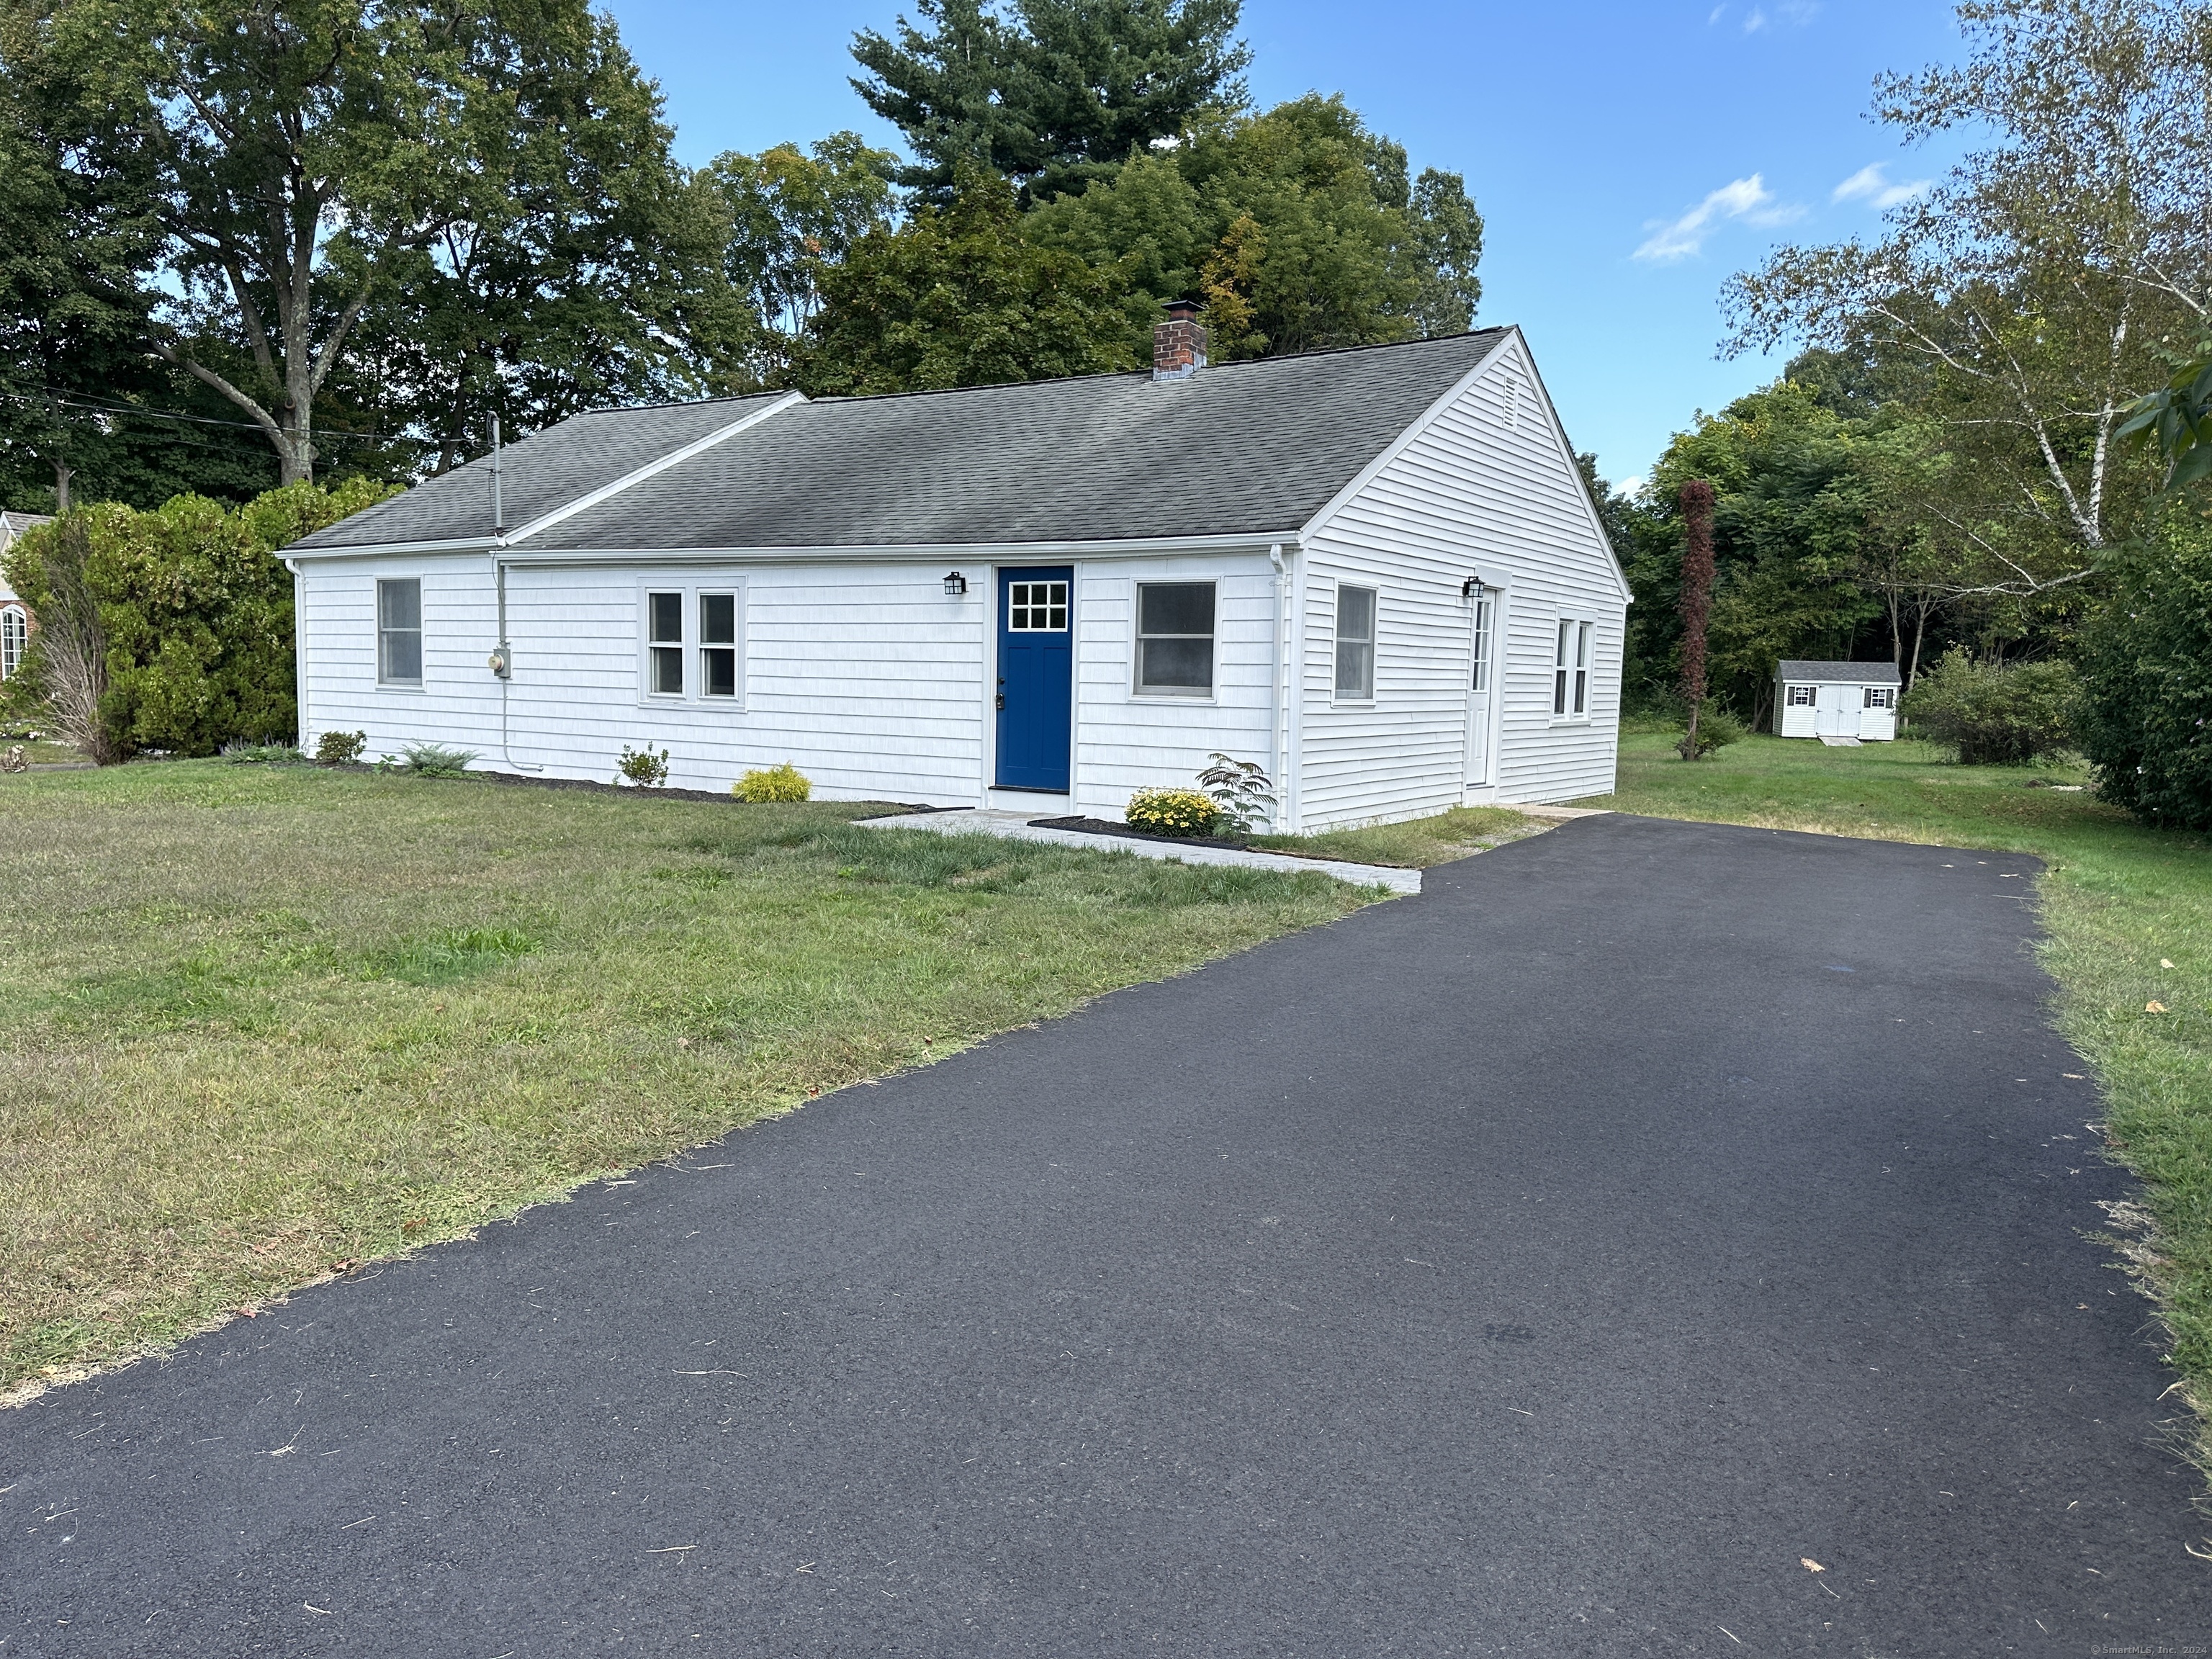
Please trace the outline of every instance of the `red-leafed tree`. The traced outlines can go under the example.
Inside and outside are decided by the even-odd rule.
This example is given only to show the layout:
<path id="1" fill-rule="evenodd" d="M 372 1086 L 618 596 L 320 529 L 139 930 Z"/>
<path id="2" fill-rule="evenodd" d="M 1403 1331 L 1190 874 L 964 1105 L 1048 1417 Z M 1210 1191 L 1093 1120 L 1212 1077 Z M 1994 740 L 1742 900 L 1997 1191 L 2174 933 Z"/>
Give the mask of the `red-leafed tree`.
<path id="1" fill-rule="evenodd" d="M 1681 643 L 1682 692 L 1687 706 L 1687 726 L 1679 750 L 1686 761 L 1701 758 L 1698 729 L 1701 706 L 1706 694 L 1706 641 L 1715 574 L 1712 526 L 1715 495 L 1711 483 L 1703 479 L 1692 479 L 1682 485 L 1678 497 L 1686 534 L 1679 602 L 1683 627 Z"/>

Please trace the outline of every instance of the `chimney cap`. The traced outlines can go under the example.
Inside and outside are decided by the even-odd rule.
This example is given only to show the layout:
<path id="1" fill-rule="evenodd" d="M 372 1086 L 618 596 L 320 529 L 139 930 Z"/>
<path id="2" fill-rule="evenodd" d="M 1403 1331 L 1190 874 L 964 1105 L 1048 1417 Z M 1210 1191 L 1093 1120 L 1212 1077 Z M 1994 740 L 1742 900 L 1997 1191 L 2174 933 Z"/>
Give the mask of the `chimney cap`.
<path id="1" fill-rule="evenodd" d="M 1179 297 L 1165 300 L 1163 303 L 1170 319 L 1187 322 L 1194 319 L 1202 307 L 1200 302 L 1187 297 Z"/>

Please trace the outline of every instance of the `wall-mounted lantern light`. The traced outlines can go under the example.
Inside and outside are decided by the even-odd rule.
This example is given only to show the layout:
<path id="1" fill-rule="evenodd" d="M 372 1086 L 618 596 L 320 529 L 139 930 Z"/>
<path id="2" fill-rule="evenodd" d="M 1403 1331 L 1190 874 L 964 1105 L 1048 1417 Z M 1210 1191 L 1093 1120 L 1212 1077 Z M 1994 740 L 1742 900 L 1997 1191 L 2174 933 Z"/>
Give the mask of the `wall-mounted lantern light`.
<path id="1" fill-rule="evenodd" d="M 1462 594 L 1463 599 L 1473 599 L 1484 585 L 1479 576 L 1470 574 L 1462 581 Z"/>
<path id="2" fill-rule="evenodd" d="M 942 585 L 944 593 L 949 597 L 963 597 L 967 591 L 967 582 L 963 574 L 954 569 L 945 575 Z"/>

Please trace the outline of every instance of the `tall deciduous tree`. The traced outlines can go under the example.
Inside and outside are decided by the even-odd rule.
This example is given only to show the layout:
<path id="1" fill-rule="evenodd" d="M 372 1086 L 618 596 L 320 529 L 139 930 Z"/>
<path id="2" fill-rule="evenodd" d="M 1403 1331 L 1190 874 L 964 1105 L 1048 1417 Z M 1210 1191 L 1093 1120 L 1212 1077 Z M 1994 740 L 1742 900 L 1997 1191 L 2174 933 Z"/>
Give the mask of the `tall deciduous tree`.
<path id="1" fill-rule="evenodd" d="M 367 418 L 430 440 L 429 465 L 441 471 L 476 451 L 493 414 L 514 434 L 608 403 L 699 395 L 747 378 L 758 328 L 723 268 L 730 238 L 728 205 L 711 179 L 689 173 L 674 161 L 657 89 L 637 70 L 610 17 L 576 0 L 542 0 L 541 3 L 456 17 L 448 27 L 464 94 L 448 116 L 442 143 L 469 184 L 465 197 L 441 204 L 426 237 L 396 239 L 330 386 L 359 404 Z"/>
<path id="2" fill-rule="evenodd" d="M 1250 52 L 1235 36 L 1241 0 L 1012 0 L 1002 9 L 981 0 L 918 0 L 919 24 L 900 18 L 895 40 L 866 30 L 854 39 L 853 54 L 866 74 L 852 83 L 874 112 L 901 127 L 919 161 L 901 178 L 938 205 L 950 199 L 961 167 L 980 167 L 1007 176 L 1028 196 L 1047 198 L 1109 173 L 1132 154 L 1178 133 L 1203 110 L 1240 108 L 1248 96 L 1240 76 Z"/>
<path id="3" fill-rule="evenodd" d="M 1887 79 L 1879 88 L 1875 115 L 1911 140 L 1955 129 L 1994 134 L 1925 197 L 1893 210 L 1889 234 L 1879 243 L 1786 248 L 1733 285 L 1734 349 L 1761 348 L 1790 333 L 1826 346 L 1858 345 L 1914 365 L 1928 387 L 1922 405 L 1957 461 L 1921 507 L 1975 558 L 1958 592 L 2031 597 L 2087 579 L 2100 552 L 2129 532 L 2140 499 L 2116 436 L 2131 400 L 2159 380 L 2154 348 L 2212 307 L 2212 7 L 2194 0 L 1967 0 L 1957 11 L 1969 48 L 1964 64 Z"/>
<path id="4" fill-rule="evenodd" d="M 878 393 L 973 386 L 1134 368 L 1116 281 L 1070 253 L 1035 245 L 1018 234 L 1013 192 L 1003 178 L 963 173 L 960 190 L 948 210 L 921 206 L 902 227 L 870 230 L 820 276 L 822 307 L 795 351 L 790 380 L 809 393 Z"/>

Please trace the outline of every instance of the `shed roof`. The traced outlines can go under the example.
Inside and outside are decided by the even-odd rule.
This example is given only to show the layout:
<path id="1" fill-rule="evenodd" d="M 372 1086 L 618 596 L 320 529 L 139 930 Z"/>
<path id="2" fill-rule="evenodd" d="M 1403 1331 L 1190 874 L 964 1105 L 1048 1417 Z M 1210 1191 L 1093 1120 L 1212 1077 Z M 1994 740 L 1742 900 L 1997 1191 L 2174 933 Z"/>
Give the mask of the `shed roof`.
<path id="1" fill-rule="evenodd" d="M 802 399 L 551 526 L 519 536 L 524 549 L 598 551 L 945 545 L 1283 533 L 1302 526 L 1492 352 L 1510 331 L 1503 328 L 1441 338 L 1212 366 L 1182 380 L 1154 381 L 1148 374 L 1102 375 L 886 397 Z M 758 398 L 605 411 L 571 418 L 511 447 L 502 456 L 507 525 L 519 529 L 769 407 Z M 309 537 L 292 550 L 307 554 L 487 536 L 490 526 L 488 461 L 479 459 Z"/>
<path id="2" fill-rule="evenodd" d="M 1786 659 L 1778 664 L 1778 677 L 1781 680 L 1802 683 L 1814 682 L 1887 684 L 1901 684 L 1901 677 L 1893 664 L 1888 662 L 1830 661 Z"/>

